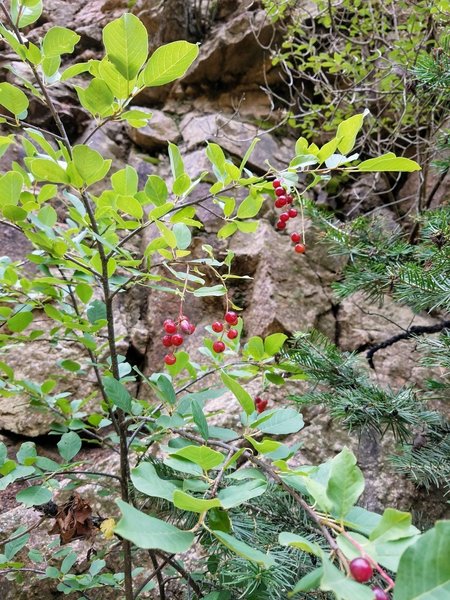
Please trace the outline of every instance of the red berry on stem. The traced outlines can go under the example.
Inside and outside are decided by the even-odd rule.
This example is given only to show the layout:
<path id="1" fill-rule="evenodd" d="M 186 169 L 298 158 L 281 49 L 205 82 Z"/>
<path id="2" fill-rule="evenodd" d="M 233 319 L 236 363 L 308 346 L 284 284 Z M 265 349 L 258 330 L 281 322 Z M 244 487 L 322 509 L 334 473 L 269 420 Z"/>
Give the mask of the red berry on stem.
<path id="1" fill-rule="evenodd" d="M 259 399 L 259 401 L 260 402 L 256 403 L 256 409 L 258 413 L 262 413 L 267 407 L 268 404 L 268 400 L 266 399 Z"/>
<path id="2" fill-rule="evenodd" d="M 375 600 L 390 600 L 390 596 L 381 588 L 376 586 L 372 588 L 373 593 L 374 591 L 374 596 Z"/>
<path id="3" fill-rule="evenodd" d="M 280 208 L 284 207 L 287 203 L 286 197 L 282 196 L 279 196 L 275 202 L 274 204 L 276 208 Z"/>
<path id="4" fill-rule="evenodd" d="M 229 311 L 227 312 L 226 312 L 224 317 L 226 322 L 231 325 L 235 325 L 237 323 L 238 319 L 238 318 L 237 314 L 233 311 Z"/>
<path id="5" fill-rule="evenodd" d="M 287 194 L 286 197 L 287 204 L 291 204 L 293 201 L 293 197 L 289 194 Z"/>
<path id="6" fill-rule="evenodd" d="M 216 321 L 211 326 L 214 332 L 218 333 L 222 332 L 224 327 L 222 323 L 217 321 Z"/>
<path id="7" fill-rule="evenodd" d="M 286 223 L 282 221 L 278 221 L 276 224 L 276 228 L 279 230 L 282 230 L 286 228 Z"/>
<path id="8" fill-rule="evenodd" d="M 295 232 L 293 233 L 292 233 L 290 237 L 291 237 L 292 242 L 297 243 L 299 243 L 301 239 L 301 235 L 299 233 Z"/>
<path id="9" fill-rule="evenodd" d="M 172 344 L 175 346 L 180 346 L 183 342 L 183 338 L 182 336 L 178 334 L 174 334 L 172 337 Z"/>
<path id="10" fill-rule="evenodd" d="M 171 346 L 173 342 L 172 341 L 172 336 L 170 335 L 166 335 L 162 337 L 162 342 L 165 347 L 169 347 Z"/>
<path id="11" fill-rule="evenodd" d="M 370 564 L 366 559 L 362 557 L 354 558 L 350 563 L 350 571 L 353 578 L 360 583 L 364 583 L 368 581 L 372 578 L 373 574 L 373 570 Z"/>
<path id="12" fill-rule="evenodd" d="M 189 329 L 188 334 L 190 335 L 194 333 L 196 329 L 196 326 L 194 324 L 190 323 L 189 324 Z"/>
<path id="13" fill-rule="evenodd" d="M 180 323 L 180 327 L 183 332 L 187 334 L 190 334 L 191 324 L 188 319 L 182 319 Z"/>
<path id="14" fill-rule="evenodd" d="M 225 344 L 221 341 L 215 341 L 213 344 L 213 348 L 214 352 L 219 353 L 220 353 L 224 352 L 225 348 Z"/>
<path id="15" fill-rule="evenodd" d="M 290 217 L 288 213 L 286 212 L 279 214 L 279 220 L 282 222 L 286 222 L 288 221 Z"/>
<path id="16" fill-rule="evenodd" d="M 282 186 L 282 184 L 280 180 L 279 179 L 275 179 L 272 183 L 272 184 L 274 188 L 278 188 Z"/>
<path id="17" fill-rule="evenodd" d="M 176 333 L 177 329 L 177 327 L 175 323 L 172 319 L 168 319 L 164 321 L 163 326 L 166 333 L 171 334 Z"/>
<path id="18" fill-rule="evenodd" d="M 297 244 L 296 244 L 294 248 L 295 252 L 298 253 L 302 254 L 305 253 L 306 249 L 305 245 L 301 243 Z"/>
<path id="19" fill-rule="evenodd" d="M 296 209 L 292 208 L 290 208 L 288 212 L 290 218 L 294 218 L 297 217 L 298 213 L 298 211 Z"/>
<path id="20" fill-rule="evenodd" d="M 167 354 L 164 358 L 164 362 L 168 365 L 173 365 L 176 363 L 176 359 L 175 355 L 171 354 Z"/>
<path id="21" fill-rule="evenodd" d="M 234 329 L 230 329 L 227 334 L 227 337 L 232 340 L 233 339 L 235 339 L 238 335 L 238 331 Z"/>
<path id="22" fill-rule="evenodd" d="M 275 190 L 276 197 L 277 196 L 284 196 L 286 192 L 285 193 L 285 189 L 281 187 L 277 187 Z"/>

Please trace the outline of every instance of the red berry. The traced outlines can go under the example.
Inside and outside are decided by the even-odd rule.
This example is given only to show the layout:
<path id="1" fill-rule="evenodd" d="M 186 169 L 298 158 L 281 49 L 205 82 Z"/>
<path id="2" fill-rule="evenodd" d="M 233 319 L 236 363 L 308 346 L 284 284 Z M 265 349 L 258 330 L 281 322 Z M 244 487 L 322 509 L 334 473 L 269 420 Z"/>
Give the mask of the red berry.
<path id="1" fill-rule="evenodd" d="M 287 197 L 286 198 L 287 204 L 291 204 L 293 201 L 293 197 L 289 194 L 285 196 Z"/>
<path id="2" fill-rule="evenodd" d="M 237 323 L 238 319 L 238 318 L 237 314 L 233 311 L 227 311 L 224 317 L 226 322 L 231 325 L 235 325 Z"/>
<path id="3" fill-rule="evenodd" d="M 224 327 L 222 323 L 217 321 L 216 321 L 211 326 L 214 332 L 218 333 L 222 332 Z"/>
<path id="4" fill-rule="evenodd" d="M 189 323 L 189 331 L 187 333 L 190 335 L 194 333 L 196 328 L 195 324 Z"/>
<path id="5" fill-rule="evenodd" d="M 304 244 L 300 243 L 298 244 L 296 244 L 294 248 L 295 252 L 298 253 L 302 254 L 305 253 L 306 248 Z"/>
<path id="6" fill-rule="evenodd" d="M 287 204 L 287 201 L 285 196 L 282 196 L 278 197 L 274 204 L 276 208 L 281 208 Z"/>
<path id="7" fill-rule="evenodd" d="M 350 571 L 353 578 L 360 583 L 364 583 L 368 581 L 372 578 L 373 574 L 373 570 L 371 566 L 365 558 L 359 557 L 354 559 L 350 563 Z"/>
<path id="8" fill-rule="evenodd" d="M 234 329 L 230 329 L 227 334 L 227 337 L 232 340 L 233 339 L 235 339 L 238 335 L 238 331 Z"/>
<path id="9" fill-rule="evenodd" d="M 298 211 L 296 209 L 292 208 L 290 208 L 288 212 L 290 218 L 294 218 L 297 217 L 298 213 Z"/>
<path id="10" fill-rule="evenodd" d="M 280 180 L 276 179 L 272 182 L 272 184 L 274 188 L 278 188 L 282 186 L 282 184 Z"/>
<path id="11" fill-rule="evenodd" d="M 381 588 L 376 586 L 372 588 L 373 593 L 374 591 L 374 596 L 375 600 L 390 600 L 390 596 L 382 589 Z"/>
<path id="12" fill-rule="evenodd" d="M 282 222 L 286 222 L 288 221 L 290 217 L 288 213 L 286 212 L 279 214 L 279 220 Z"/>
<path id="13" fill-rule="evenodd" d="M 162 337 L 162 342 L 165 347 L 169 347 L 171 346 L 173 342 L 172 341 L 172 336 L 170 335 L 166 335 Z"/>
<path id="14" fill-rule="evenodd" d="M 178 334 L 174 334 L 172 337 L 172 344 L 175 346 L 180 346 L 183 342 L 183 338 L 182 336 Z"/>
<path id="15" fill-rule="evenodd" d="M 182 319 L 180 323 L 180 327 L 181 329 L 184 333 L 189 335 L 191 332 L 191 328 L 192 326 L 188 319 Z"/>
<path id="16" fill-rule="evenodd" d="M 258 396 L 254 398 L 256 399 L 254 400 L 255 404 L 259 404 L 262 400 L 262 398 Z"/>
<path id="17" fill-rule="evenodd" d="M 176 357 L 172 354 L 167 354 L 164 358 L 164 362 L 168 365 L 174 365 L 176 362 Z"/>
<path id="18" fill-rule="evenodd" d="M 292 233 L 290 237 L 291 237 L 292 242 L 297 243 L 299 243 L 301 239 L 301 235 L 299 233 L 295 232 L 293 233 Z"/>
<path id="19" fill-rule="evenodd" d="M 268 400 L 266 399 L 259 399 L 259 401 L 260 402 L 256 403 L 256 409 L 258 413 L 262 413 L 267 407 L 268 404 Z"/>
<path id="20" fill-rule="evenodd" d="M 276 228 L 279 230 L 281 230 L 285 229 L 286 225 L 286 223 L 282 221 L 278 221 L 276 224 Z"/>
<path id="21" fill-rule="evenodd" d="M 224 352 L 225 348 L 225 344 L 221 341 L 215 341 L 213 344 L 213 348 L 214 352 L 219 353 L 220 353 Z"/>
<path id="22" fill-rule="evenodd" d="M 172 319 L 168 319 L 164 321 L 163 326 L 166 333 L 171 334 L 176 333 L 177 329 L 177 327 L 175 323 Z"/>
<path id="23" fill-rule="evenodd" d="M 276 197 L 277 196 L 284 196 L 286 192 L 284 188 L 282 187 L 277 187 L 275 190 Z"/>

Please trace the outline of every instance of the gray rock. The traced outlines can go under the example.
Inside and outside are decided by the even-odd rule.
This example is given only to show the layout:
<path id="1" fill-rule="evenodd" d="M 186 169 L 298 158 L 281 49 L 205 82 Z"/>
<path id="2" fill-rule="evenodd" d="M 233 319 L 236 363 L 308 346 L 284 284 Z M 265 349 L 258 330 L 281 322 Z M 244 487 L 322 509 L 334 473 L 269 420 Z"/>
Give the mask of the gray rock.
<path id="1" fill-rule="evenodd" d="M 153 110 L 151 119 L 145 127 L 138 128 L 128 127 L 128 135 L 133 142 L 140 147 L 150 152 L 154 152 L 162 149 L 166 149 L 168 142 L 176 143 L 181 136 L 175 121 L 165 113 L 159 110 Z M 138 106 L 134 106 L 129 109 L 146 110 Z"/>

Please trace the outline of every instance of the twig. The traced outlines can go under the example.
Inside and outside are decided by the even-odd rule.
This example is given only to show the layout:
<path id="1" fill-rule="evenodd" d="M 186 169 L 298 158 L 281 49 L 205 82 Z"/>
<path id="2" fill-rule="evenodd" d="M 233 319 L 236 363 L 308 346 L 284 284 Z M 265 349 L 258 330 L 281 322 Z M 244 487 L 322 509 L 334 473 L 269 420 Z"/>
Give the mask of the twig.
<path id="1" fill-rule="evenodd" d="M 168 558 L 165 558 L 158 566 L 155 570 L 150 573 L 150 574 L 135 592 L 133 599 L 134 600 L 136 600 L 139 596 L 142 591 L 149 582 L 154 578 L 157 573 L 161 571 L 168 562 Z"/>
<path id="2" fill-rule="evenodd" d="M 166 554 L 160 551 L 155 551 L 158 555 L 167 560 L 168 563 L 185 579 L 188 584 L 196 594 L 198 598 L 204 598 L 200 588 L 190 575 L 184 568 L 180 566 L 176 560 L 174 560 L 173 555 L 168 557 Z"/>
<path id="3" fill-rule="evenodd" d="M 159 568 L 158 561 L 155 554 L 154 550 L 149 550 L 149 555 L 152 563 L 155 570 L 154 572 L 156 576 L 158 584 L 159 592 L 160 597 L 159 600 L 166 600 L 166 597 L 164 585 L 164 580 L 162 576 L 161 570 Z"/>
<path id="4" fill-rule="evenodd" d="M 450 320 L 446 320 L 434 325 L 424 326 L 412 326 L 403 332 L 389 338 L 377 344 L 373 345 L 368 349 L 366 345 L 360 346 L 356 351 L 357 353 L 366 352 L 366 356 L 369 366 L 373 369 L 375 369 L 373 360 L 374 356 L 379 350 L 384 349 L 395 344 L 400 341 L 408 339 L 412 337 L 435 333 L 439 332 L 445 329 L 450 329 Z"/>

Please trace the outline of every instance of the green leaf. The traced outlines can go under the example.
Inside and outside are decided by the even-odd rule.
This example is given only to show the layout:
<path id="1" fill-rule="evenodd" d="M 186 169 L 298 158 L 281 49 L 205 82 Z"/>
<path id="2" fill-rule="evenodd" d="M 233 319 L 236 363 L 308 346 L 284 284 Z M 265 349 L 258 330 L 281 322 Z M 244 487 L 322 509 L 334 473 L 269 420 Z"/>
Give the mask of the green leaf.
<path id="1" fill-rule="evenodd" d="M 7 459 L 7 450 L 6 445 L 2 442 L 0 442 L 0 466 L 1 468 Z"/>
<path id="2" fill-rule="evenodd" d="M 46 31 L 42 44 L 42 48 L 46 57 L 53 57 L 68 53 L 72 53 L 76 44 L 80 40 L 80 36 L 73 31 L 63 27 L 55 26 Z"/>
<path id="3" fill-rule="evenodd" d="M 336 137 L 331 140 L 322 146 L 322 147 L 318 153 L 317 156 L 319 163 L 321 163 L 327 160 L 334 153 L 338 146 L 340 139 L 339 137 Z"/>
<path id="4" fill-rule="evenodd" d="M 364 113 L 358 114 L 351 117 L 340 123 L 337 130 L 336 138 L 339 142 L 337 148 L 342 154 L 346 155 L 354 148 L 357 135 L 362 127 L 364 118 L 367 113 L 366 110 Z"/>
<path id="5" fill-rule="evenodd" d="M 210 499 L 200 499 L 179 490 L 175 490 L 173 494 L 173 503 L 178 508 L 192 512 L 198 513 L 202 513 L 210 509 L 220 507 L 221 503 L 218 498 Z"/>
<path id="6" fill-rule="evenodd" d="M 147 125 L 152 116 L 152 113 L 135 109 L 131 109 L 133 110 L 126 111 L 121 114 L 121 120 L 126 120 L 130 126 L 137 128 L 143 127 Z"/>
<path id="7" fill-rule="evenodd" d="M 177 247 L 181 250 L 185 250 L 190 246 L 192 237 L 190 229 L 186 225 L 182 223 L 176 223 L 172 230 L 175 236 L 177 243 Z"/>
<path id="8" fill-rule="evenodd" d="M 148 54 L 148 36 L 147 31 L 141 20 L 131 13 L 125 13 L 119 18 L 107 24 L 103 30 L 103 41 L 107 54 L 108 60 L 114 65 L 121 75 L 129 81 L 134 79 L 145 62 Z"/>
<path id="9" fill-rule="evenodd" d="M 30 161 L 30 170 L 34 177 L 39 181 L 48 181 L 54 183 L 69 183 L 69 178 L 65 170 L 57 163 L 51 160 L 37 158 Z"/>
<path id="10" fill-rule="evenodd" d="M 354 505 L 364 490 L 364 478 L 362 472 L 356 464 L 356 457 L 348 448 L 344 447 L 343 450 L 330 461 L 331 468 L 330 469 L 326 493 L 328 497 L 333 503 L 331 511 L 334 515 L 341 519 L 345 516 Z"/>
<path id="11" fill-rule="evenodd" d="M 128 165 L 124 168 L 116 172 L 111 176 L 111 180 L 112 186 L 115 192 L 121 195 L 132 196 L 137 193 L 138 189 L 138 175 L 136 169 Z"/>
<path id="12" fill-rule="evenodd" d="M 392 153 L 388 153 L 388 154 L 361 162 L 357 168 L 358 171 L 367 172 L 411 172 L 421 170 L 421 167 L 413 160 L 401 157 L 397 157 Z"/>
<path id="13" fill-rule="evenodd" d="M 97 115 L 102 117 L 109 116 L 114 112 L 113 106 L 114 100 L 114 96 L 108 85 L 101 79 L 94 78 L 85 89 L 79 86 L 73 86 L 76 90 L 79 100 L 83 107 L 87 109 L 91 114 L 95 116 Z"/>
<path id="14" fill-rule="evenodd" d="M 191 406 L 192 416 L 195 423 L 200 433 L 205 440 L 208 440 L 209 436 L 209 431 L 207 421 L 203 412 L 203 410 L 200 404 L 196 399 L 191 399 Z"/>
<path id="15" fill-rule="evenodd" d="M 38 506 L 44 504 L 48 502 L 52 499 L 52 495 L 51 491 L 46 488 L 39 486 L 32 486 L 20 491 L 16 496 L 16 501 L 23 503 L 27 507 Z"/>
<path id="16" fill-rule="evenodd" d="M 6 82 L 2 82 L 0 85 L 0 105 L 6 108 L 10 112 L 17 116 L 22 114 L 28 109 L 29 103 L 27 96 L 18 88 Z"/>
<path id="17" fill-rule="evenodd" d="M 19 333 L 25 329 L 30 325 L 33 320 L 33 313 L 30 311 L 23 311 L 16 314 L 7 320 L 6 324 L 10 331 L 15 333 Z"/>
<path id="18" fill-rule="evenodd" d="M 249 194 L 243 201 L 240 205 L 237 211 L 237 217 L 242 219 L 247 218 L 252 218 L 258 214 L 265 199 L 265 197 L 259 194 L 255 196 Z"/>
<path id="19" fill-rule="evenodd" d="M 129 82 L 118 70 L 110 60 L 105 57 L 100 62 L 98 66 L 98 75 L 107 85 L 115 97 L 120 100 L 123 100 L 128 98 L 133 87 L 134 80 Z"/>
<path id="20" fill-rule="evenodd" d="M 82 446 L 81 438 L 79 436 L 76 432 L 71 431 L 62 435 L 60 440 L 57 445 L 59 453 L 64 460 L 68 462 L 79 452 Z"/>
<path id="21" fill-rule="evenodd" d="M 34 442 L 23 442 L 16 456 L 19 463 L 24 464 L 33 464 L 35 461 L 37 455 L 36 446 Z"/>
<path id="22" fill-rule="evenodd" d="M 2 207 L 6 205 L 17 205 L 19 200 L 23 185 L 24 185 L 24 180 L 21 174 L 14 171 L 9 171 L 0 178 L 0 206 Z"/>
<path id="23" fill-rule="evenodd" d="M 84 183 L 88 186 L 103 179 L 108 172 L 111 166 L 112 160 L 104 160 L 100 153 L 85 145 L 76 145 L 73 149 L 73 162 L 78 173 L 82 178 Z"/>
<path id="24" fill-rule="evenodd" d="M 159 519 L 150 516 L 138 510 L 122 500 L 115 500 L 122 513 L 122 517 L 115 528 L 115 532 L 122 537 L 134 543 L 137 547 L 147 549 L 157 549 L 171 553 L 179 553 L 187 551 L 194 541 L 195 537 L 193 533 L 187 531 L 183 531 L 174 526 Z"/>
<path id="25" fill-rule="evenodd" d="M 153 464 L 147 462 L 143 462 L 139 465 L 131 470 L 131 480 L 136 489 L 145 494 L 152 497 L 164 498 L 169 501 L 172 501 L 174 492 L 181 486 L 181 480 L 174 480 L 164 479 L 159 476 Z"/>
<path id="26" fill-rule="evenodd" d="M 172 173 L 175 181 L 185 173 L 183 160 L 180 152 L 178 146 L 170 142 L 168 144 L 168 150 L 171 168 Z"/>
<path id="27" fill-rule="evenodd" d="M 90 285 L 89 285 L 85 283 L 78 283 L 75 288 L 75 292 L 78 297 L 83 303 L 87 303 L 91 299 L 93 292 L 93 290 Z"/>
<path id="28" fill-rule="evenodd" d="M 410 513 L 404 512 L 391 508 L 386 508 L 381 519 L 375 528 L 371 532 L 369 538 L 371 541 L 384 542 L 400 539 L 416 535 L 420 533 L 418 529 L 412 525 L 412 518 Z"/>
<path id="29" fill-rule="evenodd" d="M 164 180 L 160 176 L 154 175 L 150 175 L 145 186 L 144 191 L 146 195 L 152 203 L 156 206 L 162 206 L 167 201 L 168 195 L 168 191 L 167 186 Z"/>
<path id="30" fill-rule="evenodd" d="M 254 401 L 248 392 L 235 380 L 224 372 L 222 372 L 221 375 L 222 380 L 225 386 L 232 392 L 247 415 L 252 414 L 255 410 L 255 406 Z"/>
<path id="31" fill-rule="evenodd" d="M 38 0 L 37 2 L 33 1 L 20 2 L 11 2 L 11 15 L 13 20 L 20 29 L 34 23 L 38 20 L 42 13 L 43 8 L 42 1 Z"/>
<path id="32" fill-rule="evenodd" d="M 292 591 L 288 593 L 288 597 L 291 597 L 303 591 L 306 592 L 314 590 L 319 588 L 321 579 L 323 575 L 323 568 L 319 567 L 309 573 L 300 579 L 295 586 Z"/>
<path id="33" fill-rule="evenodd" d="M 94 300 L 87 309 L 87 315 L 88 319 L 91 324 L 96 324 L 100 320 L 106 320 L 106 307 L 105 303 L 100 300 Z"/>
<path id="34" fill-rule="evenodd" d="M 338 600 L 373 600 L 374 596 L 372 590 L 368 587 L 360 584 L 346 576 L 327 559 L 323 557 L 323 574 L 321 580 L 320 589 L 326 591 L 332 591 Z"/>
<path id="35" fill-rule="evenodd" d="M 252 336 L 248 341 L 245 348 L 254 360 L 261 360 L 264 356 L 265 353 L 264 348 L 264 344 L 262 338 L 258 336 Z"/>
<path id="36" fill-rule="evenodd" d="M 220 239 L 224 239 L 231 236 L 232 235 L 237 231 L 238 227 L 237 223 L 235 222 L 229 222 L 227 223 L 221 227 L 217 233 L 217 237 Z"/>
<path id="37" fill-rule="evenodd" d="M 251 424 L 251 428 L 257 428 L 264 433 L 278 435 L 298 432 L 304 425 L 302 415 L 292 408 L 288 408 L 284 409 L 278 409 L 271 411 L 265 411 L 264 415 Z"/>
<path id="38" fill-rule="evenodd" d="M 307 553 L 312 554 L 318 557 L 323 557 L 323 551 L 321 547 L 316 543 L 302 536 L 298 535 L 288 532 L 281 532 L 278 539 L 280 545 L 285 545 L 293 547 L 301 550 Z"/>
<path id="39" fill-rule="evenodd" d="M 117 208 L 124 213 L 132 216 L 138 219 L 142 219 L 144 212 L 141 203 L 134 197 L 130 195 L 125 196 L 119 195 L 116 200 L 117 204 Z"/>
<path id="40" fill-rule="evenodd" d="M 394 600 L 443 600 L 450 597 L 450 521 L 437 521 L 432 529 L 421 535 L 419 539 L 404 552 L 400 560 L 394 591 Z"/>
<path id="41" fill-rule="evenodd" d="M 218 496 L 222 504 L 223 508 L 228 509 L 237 506 L 250 499 L 264 494 L 267 488 L 267 481 L 256 480 L 252 480 L 236 485 L 229 486 L 219 491 Z"/>
<path id="42" fill-rule="evenodd" d="M 173 81 L 183 76 L 198 55 L 199 49 L 197 45 L 184 41 L 177 41 L 160 46 L 150 57 L 144 71 L 143 76 L 144 84 L 149 87 L 161 86 Z"/>
<path id="43" fill-rule="evenodd" d="M 211 449 L 206 446 L 198 446 L 190 445 L 169 453 L 175 457 L 180 457 L 190 461 L 201 467 L 205 472 L 223 463 L 224 457 L 221 453 Z"/>
<path id="44" fill-rule="evenodd" d="M 260 551 L 255 549 L 243 542 L 224 532 L 216 530 L 212 530 L 211 533 L 224 545 L 239 556 L 249 561 L 257 564 L 263 568 L 268 569 L 275 566 L 276 562 L 272 555 L 263 553 Z"/>
<path id="45" fill-rule="evenodd" d="M 196 297 L 202 297 L 221 296 L 226 295 L 227 291 L 225 287 L 221 284 L 213 286 L 205 286 L 197 289 L 192 293 Z"/>
<path id="46" fill-rule="evenodd" d="M 123 384 L 118 381 L 118 380 L 111 376 L 107 376 L 102 378 L 103 384 L 107 395 L 109 400 L 116 406 L 128 413 L 131 412 L 132 399 L 130 394 Z"/>

